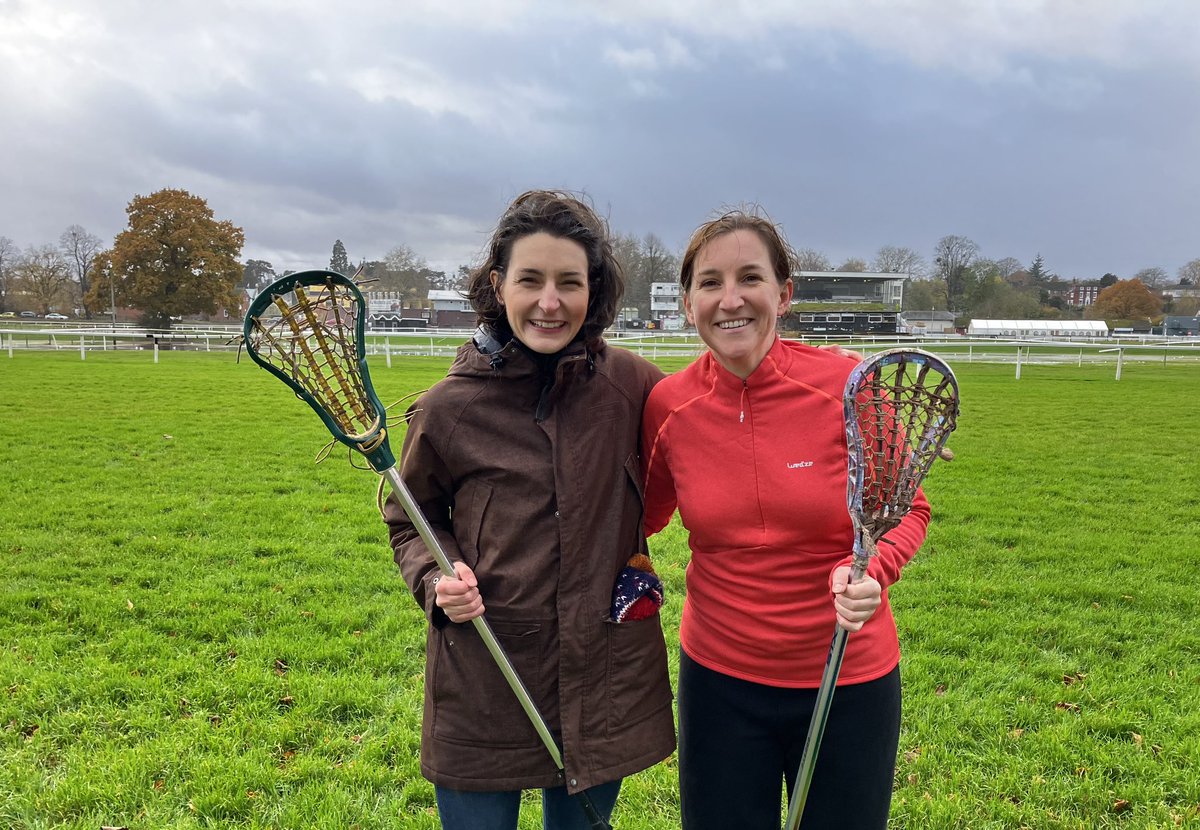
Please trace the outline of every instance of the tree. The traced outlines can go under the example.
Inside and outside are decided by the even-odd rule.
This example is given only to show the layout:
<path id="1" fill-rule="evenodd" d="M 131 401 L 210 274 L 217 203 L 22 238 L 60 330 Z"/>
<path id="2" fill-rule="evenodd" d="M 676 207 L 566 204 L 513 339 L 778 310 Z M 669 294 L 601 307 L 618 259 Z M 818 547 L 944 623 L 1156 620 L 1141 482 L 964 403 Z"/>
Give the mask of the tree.
<path id="1" fill-rule="evenodd" d="M 472 269 L 467 265 L 460 265 L 455 274 L 454 281 L 450 287 L 455 290 L 464 291 L 467 289 L 472 273 Z"/>
<path id="2" fill-rule="evenodd" d="M 1101 288 L 1105 288 L 1115 284 L 1119 281 L 1119 277 L 1111 273 L 1106 273 L 1099 279 L 1099 284 Z"/>
<path id="3" fill-rule="evenodd" d="M 836 270 L 840 272 L 848 272 L 861 273 L 867 271 L 867 264 L 864 259 L 853 257 L 849 257 L 843 263 L 838 266 Z"/>
<path id="4" fill-rule="evenodd" d="M 60 251 L 49 245 L 45 245 L 29 249 L 22 258 L 16 270 L 18 279 L 24 292 L 31 298 L 43 314 L 50 312 L 62 303 L 70 299 L 69 287 L 71 280 L 70 268 Z"/>
<path id="5" fill-rule="evenodd" d="M 400 292 L 403 299 L 411 305 L 426 301 L 431 286 L 430 279 L 431 272 L 428 267 L 426 260 L 407 245 L 401 244 L 392 248 L 385 256 L 383 270 L 379 278 L 379 287 L 385 290 Z"/>
<path id="6" fill-rule="evenodd" d="M 1089 315 L 1094 318 L 1125 320 L 1144 319 L 1153 317 L 1162 312 L 1162 300 L 1136 277 L 1129 280 L 1120 281 L 1102 290 L 1089 310 Z"/>
<path id="7" fill-rule="evenodd" d="M 329 270 L 345 275 L 349 275 L 351 271 L 349 260 L 346 250 L 341 240 L 337 239 L 334 244 L 329 265 Z"/>
<path id="8" fill-rule="evenodd" d="M 144 324 L 154 327 L 170 327 L 171 317 L 197 313 L 214 314 L 220 309 L 241 311 L 236 286 L 244 271 L 238 259 L 244 242 L 243 230 L 227 220 L 218 221 L 204 199 L 181 189 L 164 189 L 146 196 L 135 196 L 127 207 L 128 227 L 117 235 L 112 249 L 97 256 L 97 269 L 89 296 L 92 303 L 107 302 L 112 285 L 117 301 L 141 311 Z"/>
<path id="9" fill-rule="evenodd" d="M 942 280 L 946 287 L 946 293 L 949 309 L 955 311 L 960 310 L 967 295 L 973 278 L 970 268 L 979 252 L 978 245 L 966 237 L 952 235 L 941 238 L 935 248 L 935 263 L 937 277 Z"/>
<path id="10" fill-rule="evenodd" d="M 1020 261 L 1013 257 L 1005 257 L 996 261 L 996 268 L 1001 278 L 1007 280 L 1019 271 L 1023 271 L 1024 267 Z"/>
<path id="11" fill-rule="evenodd" d="M 242 280 L 238 287 L 252 290 L 261 289 L 278 278 L 271 262 L 262 260 L 250 259 L 244 264 Z"/>
<path id="12" fill-rule="evenodd" d="M 981 279 L 971 292 L 970 307 L 973 315 L 984 318 L 997 319 L 1029 319 L 1039 315 L 1040 305 L 1038 298 L 1015 288 L 1000 277 L 993 269 L 985 278 Z"/>
<path id="13" fill-rule="evenodd" d="M 8 306 L 13 292 L 13 282 L 11 278 L 17 260 L 19 256 L 19 252 L 13 240 L 4 236 L 0 236 L 0 312 L 9 310 Z"/>
<path id="14" fill-rule="evenodd" d="M 1179 268 L 1177 274 L 1180 284 L 1192 285 L 1193 286 L 1200 285 L 1200 257 L 1190 261 Z"/>
<path id="15" fill-rule="evenodd" d="M 1157 289 L 1165 284 L 1169 278 L 1167 273 L 1162 267 L 1149 267 L 1141 270 L 1136 273 L 1133 278 L 1138 280 L 1151 289 Z"/>
<path id="16" fill-rule="evenodd" d="M 646 279 L 647 283 L 662 282 L 675 282 L 678 259 L 655 234 L 649 233 L 642 240 L 641 250 L 642 266 L 646 272 Z"/>
<path id="17" fill-rule="evenodd" d="M 913 279 L 922 280 L 927 275 L 927 266 L 922 256 L 910 248 L 893 246 L 883 246 L 877 251 L 873 265 L 873 270 L 877 272 L 909 274 Z"/>
<path id="18" fill-rule="evenodd" d="M 831 264 L 827 257 L 822 253 L 813 249 L 807 248 L 803 248 L 795 250 L 797 269 L 803 271 L 825 271 L 827 272 L 832 270 Z"/>
<path id="19" fill-rule="evenodd" d="M 435 271 L 426 267 L 424 274 L 429 283 L 431 290 L 449 290 L 454 282 L 454 278 L 450 276 L 444 271 Z"/>
<path id="20" fill-rule="evenodd" d="M 903 297 L 903 309 L 907 311 L 912 310 L 946 310 L 945 287 L 943 282 L 933 279 L 912 279 L 906 282 Z"/>
<path id="21" fill-rule="evenodd" d="M 622 300 L 623 307 L 637 308 L 639 318 L 644 319 L 649 316 L 650 292 L 649 284 L 642 282 L 643 273 L 641 266 L 641 246 L 639 241 L 634 235 L 614 234 L 611 240 L 614 257 L 620 265 L 625 277 L 625 288 Z"/>
<path id="22" fill-rule="evenodd" d="M 67 227 L 60 237 L 60 249 L 72 272 L 74 280 L 78 283 L 84 314 L 90 320 L 92 312 L 88 299 L 91 276 L 94 270 L 96 254 L 102 249 L 101 239 L 88 232 L 80 225 L 74 224 Z"/>
<path id="23" fill-rule="evenodd" d="M 1028 270 L 1031 283 L 1036 286 L 1040 287 L 1047 283 L 1052 276 L 1045 267 L 1043 258 L 1039 251 L 1036 255 Z"/>

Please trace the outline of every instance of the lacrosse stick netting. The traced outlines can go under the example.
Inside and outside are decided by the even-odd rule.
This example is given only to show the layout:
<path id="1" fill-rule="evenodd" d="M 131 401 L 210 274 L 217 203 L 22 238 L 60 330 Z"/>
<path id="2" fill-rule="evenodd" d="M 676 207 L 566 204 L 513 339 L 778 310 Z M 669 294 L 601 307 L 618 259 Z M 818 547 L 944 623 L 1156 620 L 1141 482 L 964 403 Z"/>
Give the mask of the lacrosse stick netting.
<path id="1" fill-rule="evenodd" d="M 283 381 L 318 414 L 335 438 L 365 456 L 372 469 L 387 479 L 400 504 L 441 571 L 448 576 L 455 576 L 454 567 L 399 473 L 386 431 L 386 411 L 373 390 L 366 362 L 364 338 L 366 304 L 356 284 L 345 276 L 331 271 L 308 271 L 286 276 L 268 286 L 249 306 L 243 329 L 243 342 L 251 358 Z M 560 772 L 565 770 L 561 752 L 549 728 L 485 618 L 481 616 L 470 620 Z M 593 830 L 611 830 L 584 791 L 576 796 Z"/>
<path id="2" fill-rule="evenodd" d="M 862 577 L 877 542 L 909 512 L 919 487 L 937 457 L 953 457 L 944 446 L 958 417 L 958 385 L 950 368 L 936 356 L 914 349 L 893 349 L 876 355 L 857 366 L 847 381 L 843 398 L 848 454 L 847 507 L 855 529 L 855 579 Z"/>
<path id="3" fill-rule="evenodd" d="M 958 383 L 949 367 L 936 356 L 917 349 L 892 349 L 872 356 L 853 369 L 844 389 L 843 404 L 847 446 L 847 507 L 854 530 L 851 582 L 860 581 L 877 550 L 876 543 L 909 513 L 918 490 L 936 457 L 953 458 L 945 443 L 956 425 L 959 409 Z M 785 830 L 796 830 L 800 824 L 845 650 L 848 632 L 839 626 L 835 631 L 816 700 L 784 826 Z"/>
<path id="4" fill-rule="evenodd" d="M 365 358 L 364 343 L 365 304 L 354 282 L 333 271 L 307 271 L 287 276 L 271 284 L 255 299 L 247 313 L 243 329 L 244 343 L 251 358 L 283 381 L 320 416 L 335 439 L 363 453 L 374 470 L 381 473 L 396 462 L 387 443 L 385 410 L 373 391 Z"/>

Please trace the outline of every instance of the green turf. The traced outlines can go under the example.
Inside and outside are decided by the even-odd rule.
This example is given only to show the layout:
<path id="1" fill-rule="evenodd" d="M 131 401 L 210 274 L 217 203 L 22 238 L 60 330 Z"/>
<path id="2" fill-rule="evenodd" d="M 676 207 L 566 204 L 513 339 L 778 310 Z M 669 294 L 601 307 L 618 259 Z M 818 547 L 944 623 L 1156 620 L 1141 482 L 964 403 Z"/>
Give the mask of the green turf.
<path id="1" fill-rule="evenodd" d="M 0 360 L 0 828 L 436 828 L 433 792 L 417 768 L 424 622 L 395 572 L 374 505 L 375 476 L 351 467 L 340 449 L 318 466 L 311 461 L 328 438 L 318 418 L 267 372 L 227 354 L 165 352 L 156 365 L 146 352 L 20 352 Z M 1200 464 L 1196 455 L 1200 369 L 1193 365 L 1128 364 L 1119 383 L 1110 366 L 1026 367 L 1019 382 L 1010 366 L 957 363 L 964 401 L 954 463 L 937 465 L 927 484 L 935 515 L 928 542 L 891 592 L 902 639 L 905 710 L 891 826 L 907 828 L 1200 828 L 1200 597 L 1195 586 L 1200 556 Z M 614 823 L 621 830 L 679 826 L 674 764 L 670 761 L 627 781 Z M 371 360 L 379 395 L 388 403 L 434 383 L 446 369 L 447 358 L 403 358 L 387 369 L 381 356 Z M 675 523 L 652 543 L 670 595 L 664 619 L 673 652 L 686 562 L 685 536 Z M 541 827 L 532 802 L 521 827 Z"/>

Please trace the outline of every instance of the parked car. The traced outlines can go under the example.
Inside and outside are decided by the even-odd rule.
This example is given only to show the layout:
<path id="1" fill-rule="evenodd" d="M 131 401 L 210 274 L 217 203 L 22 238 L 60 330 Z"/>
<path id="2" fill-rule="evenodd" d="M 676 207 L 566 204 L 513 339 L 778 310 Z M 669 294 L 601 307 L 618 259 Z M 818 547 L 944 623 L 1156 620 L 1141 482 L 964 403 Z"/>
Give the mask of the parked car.
<path id="1" fill-rule="evenodd" d="M 16 317 L 16 313 L 12 311 L 5 311 L 0 313 L 0 318 L 12 318 Z"/>
<path id="2" fill-rule="evenodd" d="M 70 318 L 68 316 L 60 313 L 52 312 L 46 315 L 44 319 L 51 320 L 67 320 Z"/>
<path id="3" fill-rule="evenodd" d="M 36 318 L 37 314 L 32 311 L 22 311 L 19 316 L 25 318 Z"/>

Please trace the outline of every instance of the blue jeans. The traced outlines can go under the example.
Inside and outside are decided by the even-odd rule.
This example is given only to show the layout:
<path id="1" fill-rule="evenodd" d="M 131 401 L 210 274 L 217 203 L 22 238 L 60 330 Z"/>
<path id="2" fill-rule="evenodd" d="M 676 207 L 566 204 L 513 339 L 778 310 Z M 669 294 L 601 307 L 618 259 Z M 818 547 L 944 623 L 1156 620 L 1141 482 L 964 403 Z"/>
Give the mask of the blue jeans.
<path id="1" fill-rule="evenodd" d="M 485 792 L 463 791 L 440 787 L 435 787 L 439 816 L 443 830 L 517 830 L 521 791 Z M 590 824 L 578 799 L 568 794 L 565 787 L 543 789 L 543 830 L 590 830 Z M 623 781 L 619 780 L 595 786 L 586 791 L 596 809 L 607 821 L 610 817 Z"/>

